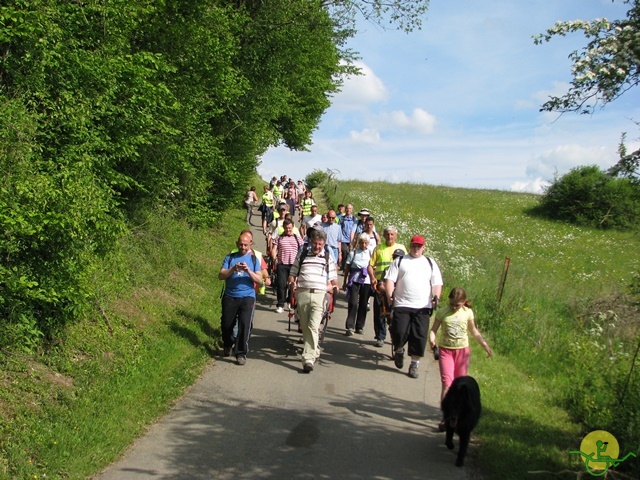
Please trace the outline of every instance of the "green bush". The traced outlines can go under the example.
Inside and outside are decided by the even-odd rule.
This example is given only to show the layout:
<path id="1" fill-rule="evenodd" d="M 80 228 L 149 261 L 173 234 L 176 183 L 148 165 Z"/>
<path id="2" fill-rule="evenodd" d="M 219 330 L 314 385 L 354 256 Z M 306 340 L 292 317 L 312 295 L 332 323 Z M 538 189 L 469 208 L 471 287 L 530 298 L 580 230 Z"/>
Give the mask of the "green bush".
<path id="1" fill-rule="evenodd" d="M 325 195 L 331 194 L 335 194 L 338 184 L 336 175 L 340 172 L 332 169 L 327 169 L 323 171 L 316 169 L 306 176 L 305 181 L 308 189 L 312 189 L 320 187 L 324 190 Z"/>
<path id="2" fill-rule="evenodd" d="M 55 331 L 77 317 L 88 297 L 89 276 L 98 258 L 112 250 L 122 230 L 122 224 L 109 193 L 96 182 L 85 163 L 66 164 L 62 162 L 55 165 L 41 158 L 31 142 L 35 133 L 35 121 L 18 101 L 0 97 L 0 257 L 0 316 L 6 324 L 0 335 L 0 346 L 10 346 L 24 350 L 32 350 L 42 337 L 51 338 Z"/>
<path id="3" fill-rule="evenodd" d="M 328 181 L 328 173 L 317 169 L 309 173 L 305 178 L 306 187 L 310 190 L 321 186 Z"/>
<path id="4" fill-rule="evenodd" d="M 613 177 L 601 170 L 596 166 L 581 166 L 575 168 L 560 178 L 556 178 L 551 186 L 547 190 L 535 211 L 547 217 L 596 228 L 634 229 L 640 226 L 640 187 L 630 179 Z"/>

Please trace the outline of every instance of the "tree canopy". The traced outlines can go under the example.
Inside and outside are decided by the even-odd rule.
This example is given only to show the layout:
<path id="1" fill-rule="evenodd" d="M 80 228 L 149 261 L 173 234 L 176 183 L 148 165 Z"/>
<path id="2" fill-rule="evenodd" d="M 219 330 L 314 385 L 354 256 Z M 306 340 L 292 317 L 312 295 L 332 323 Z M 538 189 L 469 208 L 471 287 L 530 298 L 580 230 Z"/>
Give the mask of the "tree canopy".
<path id="1" fill-rule="evenodd" d="M 563 96 L 553 96 L 541 106 L 541 111 L 573 112 L 590 115 L 598 107 L 602 108 L 607 104 L 617 99 L 626 92 L 640 83 L 640 0 L 624 0 L 630 7 L 624 19 L 610 20 L 603 18 L 587 21 L 578 20 L 558 22 L 544 33 L 533 38 L 536 44 L 550 41 L 557 36 L 564 36 L 572 32 L 582 31 L 588 40 L 587 45 L 580 51 L 574 51 L 569 56 L 573 63 L 570 89 Z M 626 133 L 622 133 L 619 151 L 620 158 L 617 164 L 608 171 L 610 175 L 627 178 L 636 183 L 640 182 L 640 149 L 629 153 L 624 144 Z"/>
<path id="2" fill-rule="evenodd" d="M 373 22 L 389 22 L 408 32 L 419 25 L 427 0 L 351 0 L 344 2 L 324 0 L 90 0 L 78 3 L 65 0 L 5 0 L 0 7 L 0 313 L 8 327 L 0 331 L 0 345 L 29 345 L 41 336 L 50 337 L 68 321 L 77 318 L 84 305 L 94 297 L 90 278 L 104 256 L 117 250 L 118 240 L 150 208 L 179 214 L 195 225 L 210 225 L 243 194 L 263 154 L 269 147 L 283 144 L 292 149 L 305 149 L 345 74 L 354 72 L 344 41 L 355 33 L 352 20 L 360 13 Z"/>
<path id="3" fill-rule="evenodd" d="M 608 20 L 604 18 L 587 21 L 578 20 L 558 22 L 544 33 L 534 38 L 537 44 L 550 41 L 554 36 L 564 36 L 571 32 L 582 31 L 589 41 L 581 51 L 574 51 L 569 56 L 573 63 L 571 87 L 567 93 L 559 97 L 554 96 L 542 106 L 542 110 L 566 112 L 571 111 L 586 114 L 592 113 L 598 105 L 602 106 L 616 99 L 640 82 L 640 0 L 623 0 L 631 6 L 625 19 L 615 20 Z"/>

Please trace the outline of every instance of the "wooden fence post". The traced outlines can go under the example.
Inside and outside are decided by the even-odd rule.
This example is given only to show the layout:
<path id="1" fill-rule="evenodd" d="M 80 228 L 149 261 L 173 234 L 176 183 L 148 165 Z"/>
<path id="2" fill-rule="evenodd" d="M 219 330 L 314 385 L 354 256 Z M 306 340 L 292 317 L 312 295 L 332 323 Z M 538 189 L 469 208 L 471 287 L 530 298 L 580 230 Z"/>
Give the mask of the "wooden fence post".
<path id="1" fill-rule="evenodd" d="M 506 281 L 508 271 L 510 264 L 511 259 L 508 257 L 506 257 L 504 266 L 501 278 L 497 297 L 497 301 L 498 305 L 500 305 L 503 292 Z"/>

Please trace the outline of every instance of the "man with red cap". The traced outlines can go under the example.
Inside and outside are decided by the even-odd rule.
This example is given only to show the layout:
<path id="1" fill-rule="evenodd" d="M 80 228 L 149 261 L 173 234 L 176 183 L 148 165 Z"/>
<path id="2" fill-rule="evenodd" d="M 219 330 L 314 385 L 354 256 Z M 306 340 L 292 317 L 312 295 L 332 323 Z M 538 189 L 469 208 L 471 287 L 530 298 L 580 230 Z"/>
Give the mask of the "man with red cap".
<path id="1" fill-rule="evenodd" d="M 402 369 L 404 364 L 404 346 L 408 343 L 408 353 L 411 358 L 411 363 L 408 374 L 411 378 L 418 378 L 418 369 L 419 361 L 424 355 L 426 344 L 428 338 L 430 317 L 441 295 L 443 283 L 440 269 L 434 260 L 423 255 L 425 248 L 425 241 L 422 236 L 414 235 L 410 243 L 409 254 L 395 260 L 391 265 L 385 277 L 386 292 L 390 305 L 393 305 L 393 321 L 391 326 L 392 340 L 394 344 L 394 363 L 397 368 Z"/>

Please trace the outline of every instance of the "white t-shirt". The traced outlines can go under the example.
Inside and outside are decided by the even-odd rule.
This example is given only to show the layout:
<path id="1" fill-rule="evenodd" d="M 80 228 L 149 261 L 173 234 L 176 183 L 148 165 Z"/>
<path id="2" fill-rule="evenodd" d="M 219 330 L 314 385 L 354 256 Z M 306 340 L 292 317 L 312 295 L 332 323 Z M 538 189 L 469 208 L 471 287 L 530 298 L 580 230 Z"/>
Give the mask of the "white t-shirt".
<path id="1" fill-rule="evenodd" d="M 303 219 L 303 223 L 307 228 L 311 228 L 318 224 L 318 225 L 322 223 L 322 217 L 319 213 L 314 216 L 305 216 Z"/>
<path id="2" fill-rule="evenodd" d="M 394 307 L 421 308 L 432 308 L 431 298 L 432 298 L 431 286 L 442 286 L 443 282 L 440 270 L 436 263 L 432 258 L 433 269 L 426 257 L 422 256 L 416 258 L 406 254 L 399 263 L 397 258 L 391 265 L 388 270 L 385 278 L 395 282 L 394 301 Z"/>

